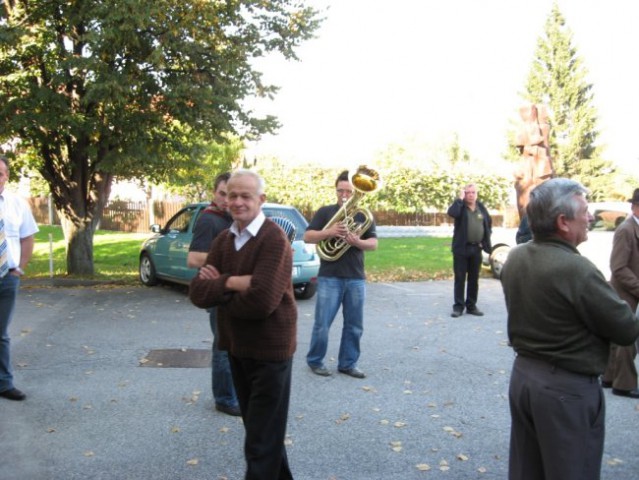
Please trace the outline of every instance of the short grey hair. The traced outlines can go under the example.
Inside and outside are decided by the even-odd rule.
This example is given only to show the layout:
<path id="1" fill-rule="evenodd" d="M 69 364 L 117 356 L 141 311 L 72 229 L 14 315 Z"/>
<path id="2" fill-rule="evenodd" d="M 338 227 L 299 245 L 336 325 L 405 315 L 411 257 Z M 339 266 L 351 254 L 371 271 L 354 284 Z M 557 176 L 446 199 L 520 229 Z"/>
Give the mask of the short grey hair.
<path id="1" fill-rule="evenodd" d="M 529 202 L 526 208 L 527 215 L 530 228 L 534 235 L 548 236 L 557 233 L 556 219 L 561 215 L 569 219 L 574 219 L 580 204 L 575 200 L 579 196 L 586 197 L 589 192 L 580 182 L 565 178 L 553 178 L 542 183 L 531 191 Z"/>
<path id="2" fill-rule="evenodd" d="M 240 169 L 233 172 L 230 177 L 229 182 L 235 178 L 239 177 L 248 176 L 254 178 L 256 182 L 258 189 L 257 194 L 260 195 L 264 194 L 266 188 L 266 184 L 264 180 L 260 175 L 255 172 L 251 170 L 245 169 Z"/>

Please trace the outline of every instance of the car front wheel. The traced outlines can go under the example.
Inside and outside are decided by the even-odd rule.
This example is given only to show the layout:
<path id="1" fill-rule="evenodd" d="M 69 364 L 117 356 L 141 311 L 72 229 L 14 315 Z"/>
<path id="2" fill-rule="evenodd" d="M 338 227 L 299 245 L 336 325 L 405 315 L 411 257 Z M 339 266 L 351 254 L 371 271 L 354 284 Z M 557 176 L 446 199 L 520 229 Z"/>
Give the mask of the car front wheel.
<path id="1" fill-rule="evenodd" d="M 295 297 L 298 299 L 306 300 L 311 298 L 315 295 L 317 288 L 317 282 L 309 282 L 304 284 L 294 287 Z"/>
<path id="2" fill-rule="evenodd" d="M 510 251 L 510 247 L 506 245 L 499 245 L 494 248 L 489 258 L 490 265 L 494 278 L 499 279 L 501 276 L 501 272 L 506 261 Z"/>
<path id="3" fill-rule="evenodd" d="M 158 280 L 153 262 L 148 254 L 144 253 L 140 258 L 139 271 L 139 276 L 142 283 L 147 286 L 153 286 L 158 284 Z"/>

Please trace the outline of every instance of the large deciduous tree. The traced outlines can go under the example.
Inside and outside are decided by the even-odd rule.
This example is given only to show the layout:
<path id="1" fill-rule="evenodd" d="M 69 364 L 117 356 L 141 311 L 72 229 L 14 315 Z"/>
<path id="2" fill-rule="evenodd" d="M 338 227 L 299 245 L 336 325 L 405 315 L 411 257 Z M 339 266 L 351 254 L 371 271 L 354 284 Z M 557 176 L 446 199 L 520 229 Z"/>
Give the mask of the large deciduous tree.
<path id="1" fill-rule="evenodd" d="M 273 96 L 277 87 L 265 84 L 251 60 L 276 52 L 292 60 L 300 43 L 312 37 L 320 22 L 317 11 L 305 5 L 302 0 L 5 0 L 0 8 L 0 140 L 19 138 L 21 153 L 18 159 L 30 162 L 48 182 L 56 208 L 61 218 L 67 244 L 67 271 L 71 274 L 93 274 L 93 235 L 108 199 L 113 178 L 144 178 L 161 182 L 193 159 L 199 142 L 224 142 L 225 135 L 256 136 L 277 129 L 277 120 L 270 116 L 258 118 L 242 101 L 253 96 Z"/>
<path id="2" fill-rule="evenodd" d="M 612 163 L 601 157 L 601 148 L 597 143 L 599 132 L 597 126 L 597 112 L 593 102 L 593 85 L 587 82 L 587 69 L 573 44 L 572 33 L 558 7 L 555 3 L 545 23 L 543 35 L 539 38 L 523 96 L 530 102 L 547 105 L 551 110 L 550 127 L 550 149 L 554 168 L 557 175 L 574 179 L 590 188 L 592 197 L 597 198 L 603 194 L 614 170 Z"/>

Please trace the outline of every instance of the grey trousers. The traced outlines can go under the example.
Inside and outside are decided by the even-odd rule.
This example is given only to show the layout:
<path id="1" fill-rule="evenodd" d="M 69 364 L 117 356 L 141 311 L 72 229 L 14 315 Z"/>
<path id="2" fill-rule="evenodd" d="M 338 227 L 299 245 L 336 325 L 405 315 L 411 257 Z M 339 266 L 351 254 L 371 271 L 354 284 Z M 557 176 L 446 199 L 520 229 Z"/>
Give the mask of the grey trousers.
<path id="1" fill-rule="evenodd" d="M 599 480 L 603 453 L 605 430 L 605 399 L 597 377 L 573 373 L 553 366 L 544 361 L 518 356 L 514 363 L 510 381 L 509 396 L 512 422 L 511 429 L 509 471 L 509 480 Z"/>

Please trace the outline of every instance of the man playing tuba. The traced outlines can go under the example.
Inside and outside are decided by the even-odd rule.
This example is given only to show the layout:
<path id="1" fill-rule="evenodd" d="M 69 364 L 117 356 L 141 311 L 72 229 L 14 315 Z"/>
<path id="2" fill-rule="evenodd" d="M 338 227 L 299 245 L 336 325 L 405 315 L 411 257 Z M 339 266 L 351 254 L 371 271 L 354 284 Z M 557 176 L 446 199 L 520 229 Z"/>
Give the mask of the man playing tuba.
<path id="1" fill-rule="evenodd" d="M 341 305 L 344 320 L 338 359 L 337 371 L 356 378 L 365 378 L 365 374 L 356 366 L 360 355 L 360 340 L 363 333 L 363 310 L 365 295 L 364 251 L 371 251 L 377 249 L 377 239 L 375 225 L 372 215 L 368 214 L 370 218 L 361 210 L 354 208 L 354 202 L 347 202 L 355 193 L 353 185 L 349 182 L 348 171 L 342 171 L 336 181 L 337 204 L 322 206 L 313 217 L 303 238 L 306 243 L 339 245 L 337 248 L 322 249 L 331 255 L 321 255 L 314 323 L 307 362 L 313 373 L 322 376 L 330 376 L 331 372 L 325 367 L 324 360 L 328 345 L 329 329 Z M 370 224 L 363 232 L 359 232 L 357 225 Z"/>

